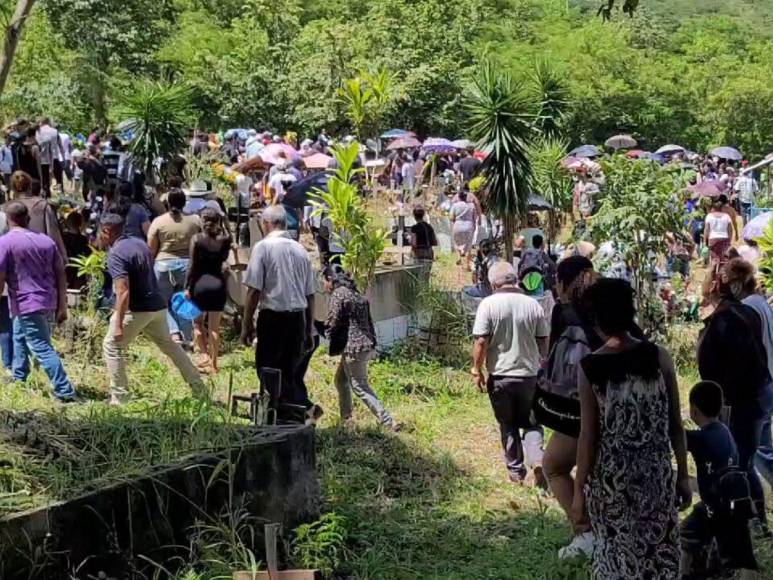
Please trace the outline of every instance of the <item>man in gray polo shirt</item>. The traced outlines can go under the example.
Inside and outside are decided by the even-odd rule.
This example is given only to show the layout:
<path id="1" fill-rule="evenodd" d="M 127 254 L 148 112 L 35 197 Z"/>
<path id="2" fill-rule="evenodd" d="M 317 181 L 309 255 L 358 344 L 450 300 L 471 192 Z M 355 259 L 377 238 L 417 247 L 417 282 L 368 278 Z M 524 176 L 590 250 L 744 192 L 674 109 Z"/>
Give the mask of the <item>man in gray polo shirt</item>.
<path id="1" fill-rule="evenodd" d="M 474 341 L 472 373 L 481 392 L 487 391 L 497 420 L 499 424 L 506 465 L 511 482 L 522 483 L 527 475 L 527 466 L 532 467 L 536 484 L 545 485 L 541 467 L 543 437 L 541 428 L 532 421 L 531 410 L 540 363 L 547 357 L 549 323 L 542 308 L 536 300 L 521 293 L 517 286 L 517 276 L 513 267 L 507 261 L 496 262 L 489 272 L 489 277 L 494 293 L 482 301 L 478 308 L 473 330 Z M 482 370 L 485 362 L 487 379 Z"/>
<path id="2" fill-rule="evenodd" d="M 286 212 L 282 206 L 276 205 L 264 210 L 262 216 L 263 227 L 268 235 L 253 247 L 244 282 L 248 289 L 243 318 L 242 342 L 246 345 L 251 343 L 253 335 L 257 334 L 256 359 L 256 369 L 259 374 L 262 368 L 275 368 L 282 372 L 282 388 L 279 403 L 279 419 L 290 420 L 290 415 L 283 415 L 282 405 L 304 406 L 308 409 L 312 408 L 304 383 L 297 375 L 304 354 L 312 348 L 313 301 L 315 291 L 314 276 L 309 255 L 300 243 L 290 238 L 286 230 L 287 224 Z M 253 324 L 255 311 L 259 306 L 257 324 Z"/>

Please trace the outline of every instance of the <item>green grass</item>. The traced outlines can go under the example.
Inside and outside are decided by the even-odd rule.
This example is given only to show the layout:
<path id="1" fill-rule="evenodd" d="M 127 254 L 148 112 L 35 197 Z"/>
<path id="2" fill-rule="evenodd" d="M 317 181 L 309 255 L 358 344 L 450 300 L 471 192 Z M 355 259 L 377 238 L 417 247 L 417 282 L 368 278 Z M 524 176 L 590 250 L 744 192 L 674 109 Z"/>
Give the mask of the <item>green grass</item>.
<path id="1" fill-rule="evenodd" d="M 361 579 L 493 578 L 512 579 L 587 579 L 587 567 L 580 563 L 559 563 L 555 552 L 571 538 L 568 524 L 554 500 L 509 483 L 500 456 L 498 430 L 486 396 L 478 393 L 465 369 L 467 360 L 460 360 L 456 368 L 443 366 L 411 344 L 371 364 L 371 383 L 395 417 L 407 427 L 397 435 L 383 431 L 362 404 L 355 403 L 355 429 L 340 425 L 333 379 L 337 361 L 320 351 L 313 359 L 308 378 L 312 396 L 326 411 L 318 430 L 318 465 L 323 491 L 323 512 L 335 513 L 347 539 L 335 577 Z M 178 373 L 148 344 L 140 340 L 132 352 L 130 381 L 136 400 L 123 409 L 108 409 L 103 401 L 108 383 L 100 360 L 82 360 L 72 354 L 64 361 L 79 387 L 95 400 L 83 405 L 61 408 L 52 404 L 46 379 L 37 370 L 28 385 L 0 388 L 0 409 L 34 413 L 55 452 L 36 456 L 39 447 L 4 442 L 0 448 L 0 511 L 68 496 L 93 486 L 125 477 L 198 449 L 230 442 L 235 430 L 219 407 L 201 407 L 192 402 Z M 216 398 L 225 401 L 231 372 L 235 392 L 247 393 L 256 387 L 251 351 L 238 348 L 223 358 L 223 370 L 212 383 Z M 697 377 L 684 367 L 679 380 L 684 393 Z M 209 579 L 202 562 L 191 562 L 192 569 Z M 688 346 L 674 346 L 685 360 L 689 362 Z M 768 570 L 773 563 L 769 550 L 761 555 Z M 677 333 L 685 342 L 692 340 L 686 332 Z"/>

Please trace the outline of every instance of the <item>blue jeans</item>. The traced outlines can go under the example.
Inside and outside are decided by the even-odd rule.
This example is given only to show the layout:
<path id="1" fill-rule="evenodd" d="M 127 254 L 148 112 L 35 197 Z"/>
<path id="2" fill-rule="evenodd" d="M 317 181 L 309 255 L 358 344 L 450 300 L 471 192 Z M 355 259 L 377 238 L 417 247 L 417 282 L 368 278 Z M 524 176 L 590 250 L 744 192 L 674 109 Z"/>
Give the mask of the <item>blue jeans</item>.
<path id="1" fill-rule="evenodd" d="M 75 391 L 67 376 L 60 358 L 53 346 L 51 340 L 48 314 L 39 312 L 20 316 L 13 318 L 13 345 L 14 349 L 13 364 L 13 378 L 18 381 L 25 381 L 30 373 L 29 352 L 33 355 L 48 376 L 53 386 L 55 397 L 64 398 L 75 396 Z"/>
<path id="2" fill-rule="evenodd" d="M 192 340 L 192 322 L 178 317 L 171 309 L 170 301 L 173 294 L 183 291 L 188 269 L 188 259 L 157 260 L 154 265 L 154 271 L 157 281 L 159 291 L 167 302 L 167 323 L 171 334 L 180 333 L 186 342 Z"/>
<path id="3" fill-rule="evenodd" d="M 6 369 L 11 370 L 13 362 L 13 325 L 10 315 L 8 299 L 6 296 L 0 297 L 0 352 L 2 356 L 2 364 Z"/>
<path id="4" fill-rule="evenodd" d="M 766 409 L 766 414 L 762 426 L 762 430 L 759 447 L 755 455 L 754 462 L 756 468 L 760 475 L 773 487 L 773 437 L 771 431 L 771 413 L 773 413 L 773 385 L 769 384 L 768 385 L 763 396 L 762 406 Z"/>
<path id="5" fill-rule="evenodd" d="M 744 226 L 751 218 L 752 203 L 740 202 L 740 211 L 743 221 Z"/>

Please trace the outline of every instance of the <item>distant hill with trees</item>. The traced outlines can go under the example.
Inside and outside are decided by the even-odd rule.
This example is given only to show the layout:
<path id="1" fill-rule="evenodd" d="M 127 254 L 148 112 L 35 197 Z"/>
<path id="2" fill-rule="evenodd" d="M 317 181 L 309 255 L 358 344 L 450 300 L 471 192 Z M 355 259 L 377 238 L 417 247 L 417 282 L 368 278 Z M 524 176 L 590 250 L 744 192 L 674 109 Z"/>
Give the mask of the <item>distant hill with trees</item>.
<path id="1" fill-rule="evenodd" d="M 324 126 L 333 132 L 350 130 L 337 89 L 360 70 L 385 69 L 393 75 L 391 104 L 383 115 L 385 124 L 412 128 L 424 135 L 458 137 L 463 131 L 461 96 L 469 85 L 470 74 L 485 55 L 518 78 L 533 70 L 535 61 L 547 60 L 561 75 L 569 90 L 570 111 L 565 127 L 572 142 L 600 142 L 616 131 L 631 132 L 646 148 L 672 141 L 701 151 L 715 144 L 732 144 L 753 157 L 773 150 L 773 0 L 641 0 L 632 18 L 616 10 L 608 23 L 596 15 L 601 0 L 120 0 L 39 0 L 28 22 L 6 90 L 0 98 L 0 116 L 7 118 L 47 113 L 70 129 L 85 129 L 111 121 L 123 97 L 142 79 L 186 82 L 194 87 L 200 126 L 210 129 L 249 126 L 309 134 Z"/>

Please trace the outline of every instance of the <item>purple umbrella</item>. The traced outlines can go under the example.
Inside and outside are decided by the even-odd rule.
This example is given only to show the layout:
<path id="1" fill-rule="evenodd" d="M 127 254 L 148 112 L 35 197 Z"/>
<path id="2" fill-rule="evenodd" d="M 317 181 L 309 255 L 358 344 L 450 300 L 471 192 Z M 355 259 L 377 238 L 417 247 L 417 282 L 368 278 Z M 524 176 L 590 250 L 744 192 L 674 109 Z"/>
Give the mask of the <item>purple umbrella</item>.
<path id="1" fill-rule="evenodd" d="M 735 161 L 739 161 L 743 159 L 741 152 L 734 148 L 730 147 L 717 147 L 710 152 L 710 154 L 719 158 L 727 160 Z"/>
<path id="2" fill-rule="evenodd" d="M 765 229 L 768 227 L 769 223 L 773 217 L 773 212 L 766 212 L 757 216 L 748 222 L 742 231 L 742 238 L 745 240 L 756 240 L 764 236 Z"/>
<path id="3" fill-rule="evenodd" d="M 456 148 L 450 140 L 443 138 L 427 138 L 421 147 L 428 152 L 443 154 L 456 152 Z"/>
<path id="4" fill-rule="evenodd" d="M 689 186 L 688 190 L 702 197 L 717 197 L 725 192 L 726 187 L 727 187 L 725 183 L 714 180 L 705 180 L 693 186 Z"/>

